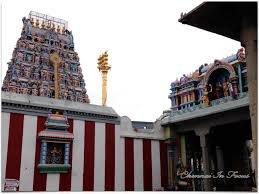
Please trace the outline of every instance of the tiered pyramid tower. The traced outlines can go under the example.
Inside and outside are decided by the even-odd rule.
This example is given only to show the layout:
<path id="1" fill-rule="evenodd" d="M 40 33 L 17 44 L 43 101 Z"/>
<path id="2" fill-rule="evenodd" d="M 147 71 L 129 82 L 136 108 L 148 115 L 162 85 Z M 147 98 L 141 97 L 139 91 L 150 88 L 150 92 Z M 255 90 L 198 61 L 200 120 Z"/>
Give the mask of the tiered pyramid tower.
<path id="1" fill-rule="evenodd" d="M 56 92 L 56 98 L 60 99 L 80 102 L 85 103 L 89 103 L 89 99 L 86 90 L 78 55 L 74 50 L 74 45 L 72 31 L 67 31 L 67 22 L 61 19 L 56 18 L 35 12 L 30 12 L 29 17 L 21 19 L 24 23 L 21 35 L 13 52 L 11 62 L 8 63 L 8 70 L 5 77 L 2 88 L 2 91 L 13 92 L 26 95 L 43 96 L 51 98 L 54 98 Z M 60 58 L 60 63 L 55 77 L 54 67 L 50 58 L 54 52 Z M 58 84 L 58 90 L 55 86 L 55 80 Z"/>

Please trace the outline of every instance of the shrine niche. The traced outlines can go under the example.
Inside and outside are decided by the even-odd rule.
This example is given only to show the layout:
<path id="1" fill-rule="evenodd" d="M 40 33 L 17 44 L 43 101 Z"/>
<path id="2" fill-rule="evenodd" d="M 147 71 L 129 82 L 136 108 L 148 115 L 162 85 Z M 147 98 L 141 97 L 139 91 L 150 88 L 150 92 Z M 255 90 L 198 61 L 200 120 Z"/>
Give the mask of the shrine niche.
<path id="1" fill-rule="evenodd" d="M 63 164 L 64 158 L 64 144 L 60 143 L 48 143 L 47 149 L 46 164 Z"/>
<path id="2" fill-rule="evenodd" d="M 41 141 L 40 162 L 38 166 L 40 173 L 64 173 L 68 172 L 71 166 L 69 163 L 70 152 L 70 147 L 74 137 L 73 134 L 67 131 L 69 127 L 67 117 L 65 112 L 58 110 L 51 110 L 48 116 L 47 120 L 45 124 L 46 128 L 44 131 L 39 132 L 38 137 Z"/>
<path id="3" fill-rule="evenodd" d="M 236 96 L 238 92 L 238 78 L 233 67 L 230 65 L 221 61 L 215 60 L 214 64 L 212 66 L 208 71 L 204 78 L 205 87 L 204 85 L 205 91 L 206 92 L 208 96 L 208 100 L 210 101 L 230 96 Z"/>

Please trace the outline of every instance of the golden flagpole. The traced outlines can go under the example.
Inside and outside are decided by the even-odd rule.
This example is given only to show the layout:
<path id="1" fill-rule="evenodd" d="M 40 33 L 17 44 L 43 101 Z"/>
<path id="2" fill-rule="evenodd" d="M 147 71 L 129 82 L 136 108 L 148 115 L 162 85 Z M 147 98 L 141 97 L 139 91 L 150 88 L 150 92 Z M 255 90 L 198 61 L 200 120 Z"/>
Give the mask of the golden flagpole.
<path id="1" fill-rule="evenodd" d="M 106 52 L 99 56 L 98 61 L 98 68 L 102 75 L 102 106 L 106 106 L 107 96 L 107 78 L 108 72 L 111 68 L 108 63 L 108 57 L 107 50 Z"/>
<path id="2" fill-rule="evenodd" d="M 58 99 L 59 97 L 59 93 L 58 78 L 58 68 L 61 62 L 61 58 L 59 56 L 57 52 L 55 52 L 51 54 L 50 59 L 50 60 L 54 67 L 54 82 L 55 86 L 54 84 L 55 89 L 54 87 L 55 91 L 55 99 Z"/>

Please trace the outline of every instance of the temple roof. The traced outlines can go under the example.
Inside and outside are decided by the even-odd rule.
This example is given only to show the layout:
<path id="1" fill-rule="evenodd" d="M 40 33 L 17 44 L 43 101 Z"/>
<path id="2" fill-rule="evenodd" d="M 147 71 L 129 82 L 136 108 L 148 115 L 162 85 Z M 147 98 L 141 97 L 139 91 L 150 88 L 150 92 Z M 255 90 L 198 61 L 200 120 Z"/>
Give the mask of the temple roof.
<path id="1" fill-rule="evenodd" d="M 179 22 L 186 24 L 205 30 L 222 35 L 235 40 L 240 41 L 241 28 L 241 24 L 244 17 L 249 17 L 257 25 L 257 2 L 255 1 L 253 2 L 204 2 L 189 12 L 181 15 Z"/>
<path id="2" fill-rule="evenodd" d="M 202 65 L 197 69 L 193 72 L 188 74 L 184 74 L 180 79 L 181 80 L 176 79 L 175 81 L 171 83 L 172 88 L 177 87 L 175 86 L 189 84 L 194 81 L 200 80 L 206 73 L 215 63 L 215 61 L 221 61 L 230 64 L 238 62 L 244 62 L 245 60 L 245 52 L 244 48 L 240 48 L 237 52 L 236 54 L 233 54 L 224 58 L 220 60 L 216 60 L 212 63 L 208 64 L 206 63 L 203 65 Z"/>
<path id="3" fill-rule="evenodd" d="M 11 92 L 27 95 L 40 96 L 54 98 L 56 93 L 56 99 L 75 101 L 85 103 L 89 103 L 89 100 L 85 86 L 85 83 L 80 65 L 78 53 L 74 49 L 73 32 L 68 30 L 68 25 L 67 21 L 35 12 L 30 12 L 28 18 L 23 17 L 23 27 L 21 36 L 18 40 L 12 56 L 11 60 L 8 64 L 8 69 L 3 82 L 2 91 Z M 54 62 L 51 58 L 54 54 L 59 59 L 57 64 L 58 66 L 56 71 Z M 55 83 L 57 83 L 57 87 L 55 87 Z"/>

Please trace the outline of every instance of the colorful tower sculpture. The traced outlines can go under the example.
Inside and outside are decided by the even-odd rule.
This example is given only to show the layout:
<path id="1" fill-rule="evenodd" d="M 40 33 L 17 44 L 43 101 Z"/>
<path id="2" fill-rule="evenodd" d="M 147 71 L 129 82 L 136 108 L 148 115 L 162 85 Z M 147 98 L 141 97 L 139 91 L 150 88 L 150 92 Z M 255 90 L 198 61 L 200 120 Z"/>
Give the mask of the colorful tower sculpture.
<path id="1" fill-rule="evenodd" d="M 13 92 L 27 95 L 42 96 L 85 103 L 90 103 L 86 90 L 78 55 L 74 50 L 74 44 L 72 32 L 67 30 L 67 21 L 46 15 L 31 11 L 28 18 L 23 17 L 23 27 L 21 35 L 13 52 L 11 62 L 8 63 L 8 70 L 3 83 L 2 91 Z"/>
<path id="2" fill-rule="evenodd" d="M 108 57 L 107 50 L 106 52 L 99 56 L 98 61 L 98 68 L 102 75 L 102 105 L 105 106 L 106 106 L 107 96 L 107 78 L 108 72 L 111 68 L 111 66 L 109 66 L 108 61 Z"/>

